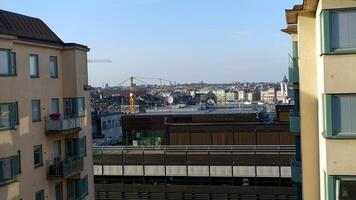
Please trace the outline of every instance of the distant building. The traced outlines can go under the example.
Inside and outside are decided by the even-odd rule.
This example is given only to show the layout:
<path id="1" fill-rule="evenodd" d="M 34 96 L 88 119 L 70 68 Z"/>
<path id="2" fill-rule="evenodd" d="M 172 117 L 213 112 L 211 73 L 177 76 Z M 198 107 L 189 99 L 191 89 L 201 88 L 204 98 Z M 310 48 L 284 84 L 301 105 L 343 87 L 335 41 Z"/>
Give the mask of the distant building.
<path id="1" fill-rule="evenodd" d="M 93 143 L 96 145 L 105 145 L 120 144 L 122 143 L 122 139 L 121 118 L 122 113 L 114 113 L 112 114 L 105 114 L 95 115 L 97 114 L 92 115 L 92 123 L 93 139 Z"/>
<path id="2" fill-rule="evenodd" d="M 225 103 L 226 95 L 225 90 L 221 89 L 212 91 L 216 96 L 217 98 L 217 102 L 220 103 Z"/>
<path id="3" fill-rule="evenodd" d="M 284 112 L 278 115 L 278 121 L 265 121 L 266 115 L 264 107 L 253 106 L 244 108 L 221 108 L 191 111 L 176 112 L 142 113 L 122 116 L 122 124 L 124 136 L 124 146 L 105 148 L 107 147 L 94 147 L 94 167 L 97 199 L 118 199 L 118 193 L 122 199 L 159 199 L 175 200 L 179 199 L 246 199 L 259 199 L 264 196 L 268 199 L 295 199 L 296 188 L 293 184 L 290 164 L 295 155 L 294 140 L 294 134 L 289 132 L 289 114 L 290 108 L 280 108 L 274 110 Z"/>
<path id="4" fill-rule="evenodd" d="M 226 95 L 226 102 L 232 102 L 238 100 L 238 93 L 234 91 L 230 91 L 232 92 L 227 92 Z"/>
<path id="5" fill-rule="evenodd" d="M 238 92 L 238 100 L 241 101 L 245 101 L 247 99 L 247 95 L 246 91 L 242 90 L 241 90 L 239 91 Z"/>
<path id="6" fill-rule="evenodd" d="M 262 91 L 260 93 L 260 100 L 265 103 L 271 104 L 275 104 L 277 99 L 276 96 L 276 92 L 275 88 L 269 88 L 268 90 Z"/>
<path id="7" fill-rule="evenodd" d="M 281 80 L 280 86 L 281 90 L 279 91 L 277 91 L 277 101 L 280 102 L 285 103 L 289 103 L 290 99 L 288 89 L 289 91 L 288 85 L 288 81 L 285 75 L 282 81 Z"/>
<path id="8" fill-rule="evenodd" d="M 258 101 L 260 100 L 260 93 L 258 92 L 251 92 L 247 93 L 247 99 L 249 102 Z"/>

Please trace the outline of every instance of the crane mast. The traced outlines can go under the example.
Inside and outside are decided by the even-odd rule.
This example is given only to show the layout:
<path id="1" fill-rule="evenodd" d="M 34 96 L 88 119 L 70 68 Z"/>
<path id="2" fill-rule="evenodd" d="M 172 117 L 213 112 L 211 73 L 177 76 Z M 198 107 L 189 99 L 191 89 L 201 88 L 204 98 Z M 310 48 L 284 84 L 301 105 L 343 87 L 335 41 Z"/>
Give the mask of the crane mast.
<path id="1" fill-rule="evenodd" d="M 129 87 L 130 93 L 130 97 L 129 101 L 130 105 L 130 111 L 131 113 L 135 113 L 135 101 L 133 92 L 134 82 L 133 84 L 134 77 L 130 77 Z"/>

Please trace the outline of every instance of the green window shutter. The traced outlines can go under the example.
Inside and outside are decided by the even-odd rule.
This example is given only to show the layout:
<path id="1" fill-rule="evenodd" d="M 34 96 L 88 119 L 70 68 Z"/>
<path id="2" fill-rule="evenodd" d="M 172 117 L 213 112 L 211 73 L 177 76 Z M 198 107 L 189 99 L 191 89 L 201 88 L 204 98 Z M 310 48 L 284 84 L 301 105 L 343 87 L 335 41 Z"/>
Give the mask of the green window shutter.
<path id="1" fill-rule="evenodd" d="M 330 11 L 326 10 L 325 10 L 321 12 L 322 30 L 322 53 L 329 53 L 331 52 L 330 41 Z"/>
<path id="2" fill-rule="evenodd" d="M 332 95 L 325 94 L 324 97 L 324 131 L 327 137 L 328 136 L 332 136 L 333 134 L 333 129 L 332 124 L 333 126 L 332 119 Z"/>

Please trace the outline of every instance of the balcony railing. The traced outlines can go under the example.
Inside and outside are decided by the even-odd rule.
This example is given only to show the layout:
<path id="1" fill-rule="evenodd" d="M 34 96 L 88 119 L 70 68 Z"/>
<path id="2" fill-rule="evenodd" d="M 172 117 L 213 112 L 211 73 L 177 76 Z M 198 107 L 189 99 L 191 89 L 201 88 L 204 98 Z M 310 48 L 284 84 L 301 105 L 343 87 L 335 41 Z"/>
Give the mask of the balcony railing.
<path id="1" fill-rule="evenodd" d="M 290 124 L 289 122 L 290 128 L 290 132 L 296 133 L 300 133 L 300 118 L 299 114 L 292 113 L 290 116 L 289 121 L 290 119 Z"/>
<path id="2" fill-rule="evenodd" d="M 67 134 L 68 133 L 77 132 L 81 130 L 81 119 L 80 117 L 70 118 L 66 118 L 52 119 L 48 117 L 45 121 L 45 126 L 46 134 L 49 135 Z"/>
<path id="3" fill-rule="evenodd" d="M 289 82 L 292 83 L 298 83 L 299 81 L 299 68 L 297 67 L 290 67 L 288 68 L 289 76 Z"/>
<path id="4" fill-rule="evenodd" d="M 48 162 L 48 178 L 50 179 L 61 178 L 65 178 L 71 176 L 80 172 L 83 170 L 84 162 L 83 157 L 81 157 L 77 156 L 79 157 L 74 157 L 69 159 L 63 160 L 56 159 L 50 160 Z"/>
<path id="5" fill-rule="evenodd" d="M 294 157 L 294 159 L 292 159 L 291 164 L 291 177 L 293 182 L 297 183 L 301 183 L 302 179 L 302 166 L 301 161 L 297 161 Z"/>

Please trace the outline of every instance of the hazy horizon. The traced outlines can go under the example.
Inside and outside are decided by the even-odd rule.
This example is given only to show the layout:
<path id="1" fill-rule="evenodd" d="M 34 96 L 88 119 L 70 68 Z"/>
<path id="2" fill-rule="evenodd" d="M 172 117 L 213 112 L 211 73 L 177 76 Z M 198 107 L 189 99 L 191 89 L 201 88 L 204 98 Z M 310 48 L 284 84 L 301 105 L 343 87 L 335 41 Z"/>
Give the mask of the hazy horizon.
<path id="1" fill-rule="evenodd" d="M 2 0 L 2 9 L 40 18 L 65 42 L 75 42 L 89 46 L 91 50 L 88 55 L 88 59 L 110 59 L 113 63 L 92 63 L 88 64 L 89 76 L 89 83 L 95 86 L 101 86 L 106 83 L 112 86 L 116 85 L 130 76 L 161 78 L 181 83 L 197 83 L 201 81 L 208 83 L 228 83 L 238 81 L 243 82 L 280 81 L 287 73 L 288 57 L 291 47 L 289 36 L 279 30 L 286 26 L 284 10 L 302 0 L 286 0 L 268 1 L 252 0 L 248 1 L 238 0 L 138 0 L 74 1 L 64 0 L 59 3 L 42 0 L 35 1 L 21 0 Z"/>

